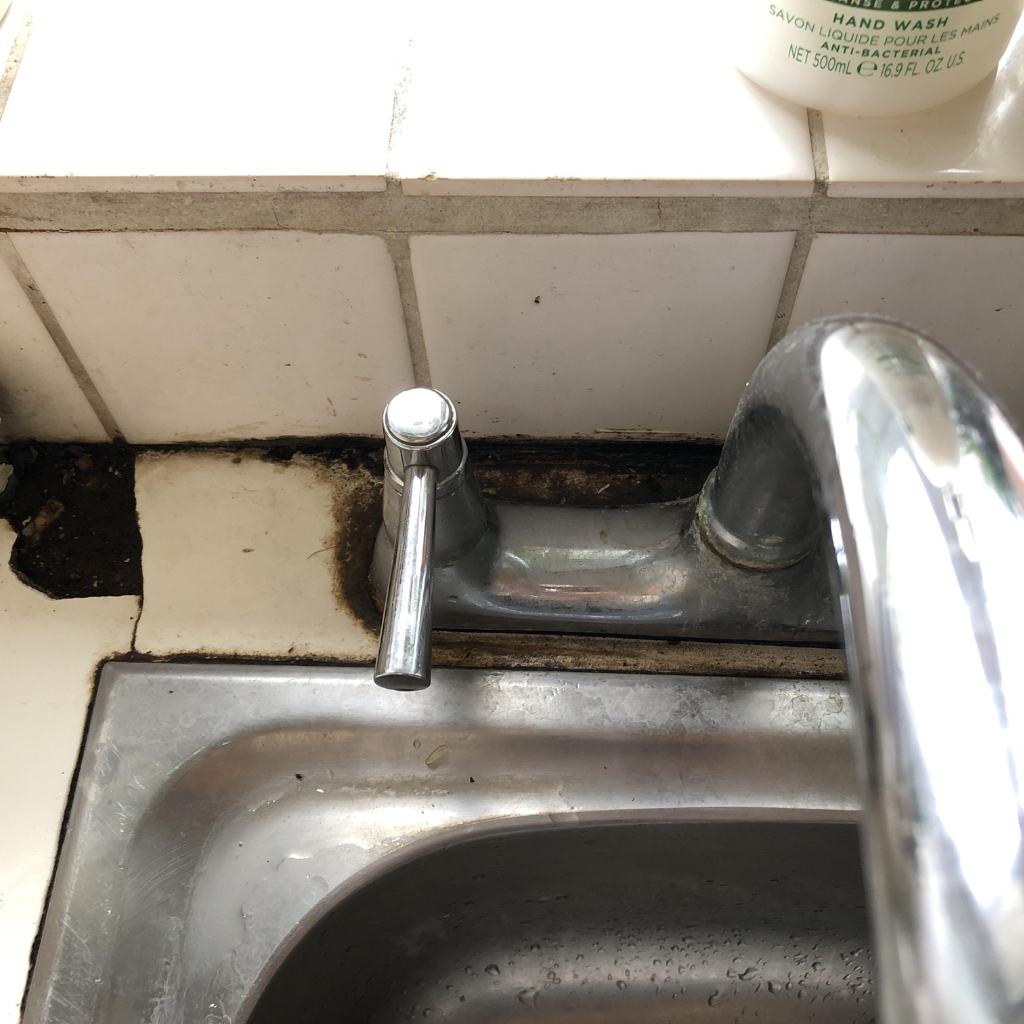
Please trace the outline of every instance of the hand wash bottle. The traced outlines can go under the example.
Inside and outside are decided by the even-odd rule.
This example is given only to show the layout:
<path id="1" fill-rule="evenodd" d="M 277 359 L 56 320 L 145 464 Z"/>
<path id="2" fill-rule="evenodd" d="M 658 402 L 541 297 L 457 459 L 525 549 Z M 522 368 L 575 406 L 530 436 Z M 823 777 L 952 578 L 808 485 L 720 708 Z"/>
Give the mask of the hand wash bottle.
<path id="1" fill-rule="evenodd" d="M 1024 6 L 1023 0 L 735 0 L 740 16 L 735 25 L 737 52 L 735 66 L 761 86 L 789 100 L 827 112 L 866 116 L 905 114 L 941 104 L 974 86 L 996 67 L 1011 38 Z"/>

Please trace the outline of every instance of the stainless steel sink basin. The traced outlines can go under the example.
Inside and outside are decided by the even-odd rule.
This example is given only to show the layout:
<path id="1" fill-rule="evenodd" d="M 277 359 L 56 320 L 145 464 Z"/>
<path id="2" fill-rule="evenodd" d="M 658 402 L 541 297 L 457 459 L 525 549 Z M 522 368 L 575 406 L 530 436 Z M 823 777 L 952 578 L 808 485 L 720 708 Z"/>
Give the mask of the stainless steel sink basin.
<path id="1" fill-rule="evenodd" d="M 104 671 L 26 1010 L 26 1021 L 120 1023 L 386 1022 L 426 1018 L 459 1022 L 566 1021 L 870 1020 L 875 1014 L 856 826 L 857 802 L 845 687 L 807 681 L 561 673 L 438 671 L 430 690 L 401 694 L 373 686 L 370 669 L 137 665 L 109 665 Z"/>
<path id="2" fill-rule="evenodd" d="M 377 879 L 330 911 L 297 945 L 271 979 L 250 1019 L 253 1024 L 293 1020 L 387 1022 L 427 1017 L 485 1024 L 523 1020 L 622 1021 L 734 1020 L 745 1015 L 773 1020 L 867 1021 L 873 1018 L 865 946 L 866 926 L 855 828 L 849 825 L 702 822 L 545 829 L 459 842 L 419 857 Z"/>

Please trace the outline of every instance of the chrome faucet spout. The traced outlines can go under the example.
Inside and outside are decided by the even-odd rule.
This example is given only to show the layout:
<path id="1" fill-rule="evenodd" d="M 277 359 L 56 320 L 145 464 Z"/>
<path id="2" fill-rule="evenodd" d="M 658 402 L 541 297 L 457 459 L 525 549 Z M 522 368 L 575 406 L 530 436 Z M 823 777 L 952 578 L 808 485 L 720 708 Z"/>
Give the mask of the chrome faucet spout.
<path id="1" fill-rule="evenodd" d="M 771 351 L 754 374 L 737 409 L 718 467 L 705 485 L 696 515 L 703 538 L 721 556 L 750 569 L 773 570 L 811 552 L 823 532 L 834 553 L 852 688 L 858 709 L 865 845 L 881 984 L 882 1018 L 889 1024 L 1007 1024 L 1024 1020 L 1024 645 L 1020 642 L 1024 569 L 1024 447 L 1004 413 L 971 372 L 923 334 L 886 320 L 867 316 L 824 319 L 800 329 Z"/>

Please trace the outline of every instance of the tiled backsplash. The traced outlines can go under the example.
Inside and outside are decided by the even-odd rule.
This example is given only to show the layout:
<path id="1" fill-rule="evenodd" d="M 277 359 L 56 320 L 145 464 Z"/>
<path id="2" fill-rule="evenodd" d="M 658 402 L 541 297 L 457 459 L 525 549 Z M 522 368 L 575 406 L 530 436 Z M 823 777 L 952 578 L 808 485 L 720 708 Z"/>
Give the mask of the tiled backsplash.
<path id="1" fill-rule="evenodd" d="M 1024 237 L 919 237 L 834 234 L 819 236 L 814 240 L 793 313 L 793 322 L 802 323 L 837 311 L 873 310 L 915 325 L 934 336 L 984 376 L 1020 424 L 1024 424 Z"/>
<path id="2" fill-rule="evenodd" d="M 455 400 L 466 434 L 594 435 L 612 438 L 645 433 L 708 436 L 724 435 L 748 375 L 764 354 L 794 238 L 793 233 L 670 233 L 659 234 L 414 236 L 411 240 L 412 261 L 432 382 Z"/>
<path id="3" fill-rule="evenodd" d="M 0 189 L 37 191 L 206 190 L 308 188 L 320 191 L 383 189 L 395 78 L 397 38 L 389 4 L 217 0 L 180 11 L 135 0 L 32 0 L 32 34 L 0 124 Z"/>
<path id="4" fill-rule="evenodd" d="M 982 372 L 1020 421 L 1024 414 L 1024 26 L 994 77 L 943 109 L 879 121 L 819 116 L 775 99 L 733 71 L 721 53 L 679 48 L 682 21 L 721 16 L 718 4 L 641 2 L 615 20 L 595 17 L 590 5 L 525 3 L 514 18 L 456 0 L 432 6 L 219 1 L 197 14 L 126 0 L 17 0 L 0 28 L 0 51 L 10 53 L 0 97 L 0 437 L 150 443 L 377 434 L 385 400 L 416 381 L 450 392 L 468 435 L 632 437 L 722 436 L 748 375 L 786 328 L 835 311 L 881 311 L 925 328 Z"/>
<path id="5" fill-rule="evenodd" d="M 235 231 L 221 232 L 17 233 L 10 238 L 61 323 L 126 440 L 138 443 L 377 432 L 383 405 L 396 390 L 412 385 L 412 372 L 394 267 L 383 240 L 365 235 Z"/>
<path id="6" fill-rule="evenodd" d="M 406 194 L 577 196 L 810 195 L 814 177 L 804 109 L 771 97 L 735 71 L 719 54 L 701 54 L 679 44 L 688 37 L 714 39 L 722 16 L 721 3 L 641 2 L 611 18 L 599 16 L 592 5 L 544 0 L 519 0 L 513 18 L 506 7 L 451 0 L 440 5 L 421 5 L 408 52 L 411 73 L 402 95 L 402 120 L 392 140 L 390 167 L 401 175 Z"/>

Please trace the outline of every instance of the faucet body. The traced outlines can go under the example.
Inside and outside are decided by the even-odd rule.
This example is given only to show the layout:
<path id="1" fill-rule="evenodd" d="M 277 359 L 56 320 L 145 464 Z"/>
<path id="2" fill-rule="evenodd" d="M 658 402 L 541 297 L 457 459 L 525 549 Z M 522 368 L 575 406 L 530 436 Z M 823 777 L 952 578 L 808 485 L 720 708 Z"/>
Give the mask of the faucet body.
<path id="1" fill-rule="evenodd" d="M 775 573 L 753 573 L 724 561 L 703 543 L 695 523 L 696 499 L 619 508 L 550 507 L 484 500 L 470 478 L 464 483 L 466 493 L 438 501 L 435 540 L 438 551 L 433 570 L 433 626 L 452 630 L 474 630 L 597 633 L 627 636 L 829 642 L 839 640 L 839 629 L 831 598 L 827 562 L 818 554 L 803 565 Z M 385 481 L 385 525 L 376 544 L 373 573 L 380 594 L 391 568 L 400 515 L 400 498 L 391 480 Z M 462 525 L 472 519 L 475 528 L 467 534 Z M 476 544 L 458 543 L 475 536 Z"/>
<path id="2" fill-rule="evenodd" d="M 432 626 L 456 630 L 476 630 L 592 633 L 628 636 L 805 642 L 837 642 L 841 636 L 832 598 L 828 562 L 820 551 L 796 565 L 771 573 L 752 572 L 719 557 L 701 538 L 696 519 L 697 499 L 612 508 L 555 507 L 488 500 L 481 495 L 467 462 L 456 486 L 437 496 L 432 579 Z M 375 592 L 385 595 L 404 548 L 400 542 L 404 488 L 401 476 L 389 468 L 385 473 L 383 523 L 376 542 L 372 573 Z"/>
<path id="3" fill-rule="evenodd" d="M 881 318 L 844 316 L 818 321 L 790 335 L 763 360 L 744 391 L 718 465 L 697 499 L 607 510 L 494 503 L 481 497 L 466 463 L 438 494 L 429 572 L 415 586 L 439 627 L 794 641 L 838 639 L 840 616 L 857 711 L 865 848 L 886 1024 L 1007 1024 L 1024 1021 L 1024 646 L 1020 639 L 1024 598 L 1024 448 L 1001 408 L 967 369 L 922 334 Z M 389 443 L 384 508 L 372 571 L 380 594 L 389 578 L 384 630 L 424 547 L 423 528 L 408 529 L 410 478 L 399 475 Z M 430 614 L 418 620 L 419 649 L 429 649 Z M 429 660 L 417 681 L 429 682 Z"/>

